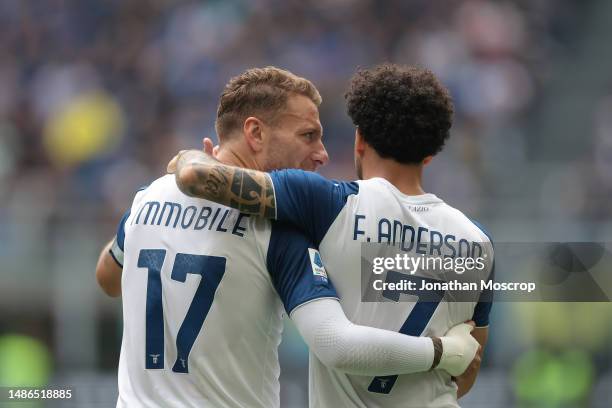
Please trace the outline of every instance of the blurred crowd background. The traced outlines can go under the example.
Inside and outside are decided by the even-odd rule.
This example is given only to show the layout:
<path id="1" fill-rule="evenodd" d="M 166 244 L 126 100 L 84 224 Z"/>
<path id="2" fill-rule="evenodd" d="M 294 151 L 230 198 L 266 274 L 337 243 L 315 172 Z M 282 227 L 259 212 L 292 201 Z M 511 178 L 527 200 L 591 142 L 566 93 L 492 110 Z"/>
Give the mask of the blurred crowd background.
<path id="1" fill-rule="evenodd" d="M 75 388 L 74 406 L 112 406 L 116 397 L 116 371 L 121 335 L 121 300 L 105 298 L 94 282 L 94 267 L 100 247 L 113 236 L 116 225 L 137 189 L 165 172 L 166 163 L 178 149 L 198 147 L 203 136 L 212 135 L 218 97 L 228 79 L 252 66 L 276 65 L 312 80 L 323 96 L 320 114 L 331 162 L 321 172 L 335 178 L 354 178 L 352 147 L 354 129 L 345 112 L 344 93 L 354 70 L 386 61 L 430 67 L 450 89 L 457 109 L 450 142 L 426 172 L 426 188 L 483 223 L 500 242 L 563 241 L 612 241 L 612 46 L 612 2 L 604 0 L 436 1 L 315 0 L 191 1 L 149 0 L 69 0 L 23 1 L 1 0 L 0 9 L 0 385 L 53 384 Z M 490 340 L 479 381 L 464 401 L 465 406 L 605 407 L 612 396 L 612 312 L 611 303 L 530 304 L 495 304 Z M 282 407 L 306 407 L 307 389 L 307 350 L 289 324 L 281 350 Z"/>

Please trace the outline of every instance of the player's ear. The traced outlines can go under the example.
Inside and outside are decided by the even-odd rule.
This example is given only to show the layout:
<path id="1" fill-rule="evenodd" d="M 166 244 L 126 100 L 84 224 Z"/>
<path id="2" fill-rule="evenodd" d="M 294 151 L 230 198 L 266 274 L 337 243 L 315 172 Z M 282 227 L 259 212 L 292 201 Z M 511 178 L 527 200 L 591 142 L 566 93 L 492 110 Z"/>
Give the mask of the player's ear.
<path id="1" fill-rule="evenodd" d="M 422 161 L 422 165 L 425 166 L 429 164 L 433 159 L 433 156 L 429 155 L 431 156 L 426 156 Z"/>
<path id="2" fill-rule="evenodd" d="M 355 155 L 358 157 L 362 157 L 365 151 L 366 145 L 366 143 L 358 128 L 356 128 L 355 135 Z"/>
<path id="3" fill-rule="evenodd" d="M 243 131 L 245 139 L 250 148 L 255 152 L 260 152 L 263 148 L 263 124 L 260 120 L 255 117 L 248 117 L 245 121 L 243 127 Z"/>

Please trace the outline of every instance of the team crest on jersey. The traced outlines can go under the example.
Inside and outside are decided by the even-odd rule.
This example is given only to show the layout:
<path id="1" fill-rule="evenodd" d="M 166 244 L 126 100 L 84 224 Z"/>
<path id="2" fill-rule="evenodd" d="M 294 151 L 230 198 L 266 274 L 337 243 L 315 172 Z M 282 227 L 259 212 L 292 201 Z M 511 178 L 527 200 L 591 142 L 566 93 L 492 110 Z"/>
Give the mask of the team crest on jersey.
<path id="1" fill-rule="evenodd" d="M 315 279 L 320 281 L 327 282 L 328 278 L 327 279 L 327 274 L 324 266 L 319 252 L 316 249 L 308 248 L 309 253 L 311 265 Z"/>

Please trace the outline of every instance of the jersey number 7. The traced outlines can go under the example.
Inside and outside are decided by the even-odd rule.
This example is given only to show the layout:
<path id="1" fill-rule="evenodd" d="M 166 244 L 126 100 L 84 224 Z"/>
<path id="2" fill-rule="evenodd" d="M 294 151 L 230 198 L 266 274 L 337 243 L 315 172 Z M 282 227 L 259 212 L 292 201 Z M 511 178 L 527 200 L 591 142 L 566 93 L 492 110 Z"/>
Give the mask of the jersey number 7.
<path id="1" fill-rule="evenodd" d="M 171 274 L 171 279 L 184 283 L 189 273 L 202 275 L 202 277 L 184 320 L 179 329 L 176 340 L 177 358 L 171 370 L 178 373 L 188 373 L 188 357 L 195 340 L 201 329 L 212 304 L 215 293 L 225 272 L 226 259 L 222 257 L 177 253 L 175 259 Z M 146 344 L 145 365 L 146 369 L 164 369 L 164 324 L 161 277 L 161 271 L 167 251 L 163 249 L 144 249 L 139 252 L 138 268 L 148 268 L 148 275 L 146 305 Z"/>
<path id="2" fill-rule="evenodd" d="M 444 291 L 440 290 L 428 291 L 426 297 L 429 301 L 417 301 L 409 315 L 399 331 L 400 333 L 413 336 L 420 336 L 428 324 L 444 295 Z M 374 378 L 368 387 L 368 391 L 375 393 L 388 394 L 390 393 L 398 377 L 396 374 L 389 376 L 379 376 Z M 415 282 L 415 287 L 421 287 L 421 282 L 441 282 L 435 279 L 422 277 L 415 275 L 409 275 L 390 270 L 387 273 L 386 282 L 391 282 L 398 283 L 404 280 Z M 383 297 L 395 301 L 399 301 L 399 293 L 395 291 L 383 291 Z M 425 291 L 414 291 L 406 290 L 401 293 L 416 295 L 425 294 Z"/>

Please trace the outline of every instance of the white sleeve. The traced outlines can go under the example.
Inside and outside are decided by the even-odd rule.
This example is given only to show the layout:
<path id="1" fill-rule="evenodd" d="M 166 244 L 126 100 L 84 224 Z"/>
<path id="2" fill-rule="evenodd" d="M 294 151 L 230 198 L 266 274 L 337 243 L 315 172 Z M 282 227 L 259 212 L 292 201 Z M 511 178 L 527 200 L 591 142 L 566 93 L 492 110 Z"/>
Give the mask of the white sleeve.
<path id="1" fill-rule="evenodd" d="M 124 251 L 120 248 L 118 242 L 117 237 L 116 235 L 109 250 L 109 252 L 112 257 L 117 264 L 122 268 L 123 268 L 124 258 Z"/>
<path id="2" fill-rule="evenodd" d="M 323 298 L 303 304 L 292 311 L 291 318 L 310 349 L 325 366 L 351 374 L 378 376 L 421 372 L 429 370 L 433 364 L 434 352 L 432 339 L 425 337 L 416 337 L 371 327 L 357 325 L 350 322 L 344 313 L 339 302 L 335 299 Z"/>

